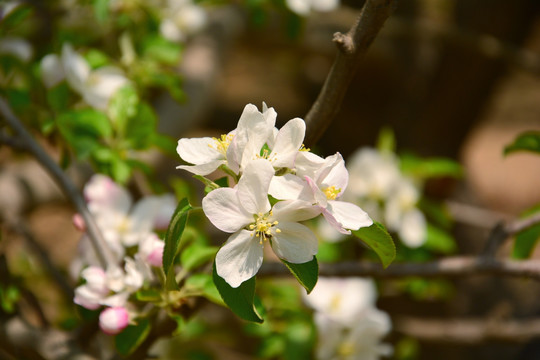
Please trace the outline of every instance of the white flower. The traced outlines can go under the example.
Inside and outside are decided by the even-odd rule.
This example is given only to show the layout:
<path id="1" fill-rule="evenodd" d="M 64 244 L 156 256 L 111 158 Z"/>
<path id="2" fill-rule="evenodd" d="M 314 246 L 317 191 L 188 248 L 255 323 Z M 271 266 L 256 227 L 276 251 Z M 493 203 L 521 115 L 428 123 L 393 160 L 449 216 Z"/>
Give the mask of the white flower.
<path id="1" fill-rule="evenodd" d="M 304 16 L 308 15 L 311 10 L 316 11 L 325 12 L 330 11 L 335 9 L 339 6 L 340 0 L 286 0 L 287 6 L 294 12 L 300 15 Z"/>
<path id="2" fill-rule="evenodd" d="M 359 359 L 374 360 L 391 354 L 392 348 L 386 344 L 381 344 L 381 340 L 392 329 L 389 315 L 375 308 L 376 294 L 375 284 L 372 279 L 354 278 L 326 278 L 322 277 L 310 294 L 304 296 L 305 302 L 315 310 L 314 318 L 319 334 L 319 340 L 316 353 L 317 360 L 352 360 Z"/>
<path id="3" fill-rule="evenodd" d="M 375 284 L 371 278 L 338 278 L 320 277 L 315 287 L 309 295 L 304 294 L 304 299 L 306 303 L 316 311 L 323 313 L 330 319 L 344 325 L 352 325 L 361 317 L 366 310 L 374 306 L 377 297 Z"/>
<path id="4" fill-rule="evenodd" d="M 149 235 L 156 224 L 162 225 L 164 217 L 169 219 L 174 209 L 174 199 L 173 195 L 155 196 L 148 196 L 141 199 L 133 207 L 130 194 L 123 188 L 114 183 L 111 179 L 103 175 L 95 174 L 84 188 L 84 194 L 88 202 L 89 209 L 94 216 L 99 227 L 106 241 L 114 246 L 119 243 L 128 246 L 138 245 L 140 241 Z M 160 212 L 163 208 L 167 208 L 170 214 L 166 216 Z"/>
<path id="5" fill-rule="evenodd" d="M 391 328 L 391 322 L 388 314 L 373 307 L 368 309 L 364 312 L 362 317 L 356 319 L 356 323 L 350 327 L 345 326 L 328 318 L 324 313 L 316 313 L 314 318 L 318 331 L 318 341 L 316 352 L 316 358 L 320 360 L 375 360 L 379 359 L 383 356 L 390 356 L 392 353 L 392 346 L 381 342 L 382 338 L 388 334 Z"/>
<path id="6" fill-rule="evenodd" d="M 317 240 L 314 234 L 304 225 L 297 223 L 317 216 L 320 211 L 309 203 L 302 201 L 282 201 L 275 204 L 273 209 L 268 199 L 268 188 L 274 173 L 274 169 L 268 161 L 258 158 L 247 165 L 239 182 L 235 188 L 219 188 L 209 193 L 202 201 L 203 210 L 208 218 L 218 229 L 232 234 L 216 255 L 216 271 L 231 287 L 236 287 L 256 274 L 263 261 L 263 247 L 265 242 L 269 241 L 272 248 L 278 257 L 292 263 L 304 263 L 312 260 L 317 251 Z"/>
<path id="7" fill-rule="evenodd" d="M 337 154 L 327 157 L 319 166 L 315 171 L 311 172 L 313 168 L 309 166 L 307 172 L 297 168 L 296 175 L 289 174 L 274 177 L 270 185 L 269 193 L 276 198 L 281 199 L 299 199 L 313 203 L 319 206 L 324 217 L 335 229 L 344 234 L 350 234 L 350 230 L 357 230 L 361 227 L 371 226 L 373 222 L 367 213 L 353 203 L 338 201 L 347 187 L 348 181 L 348 172 L 342 157 L 338 152 Z"/>
<path id="8" fill-rule="evenodd" d="M 168 0 L 168 4 L 165 8 L 164 17 L 160 25 L 160 31 L 163 37 L 171 41 L 176 42 L 185 41 L 188 35 L 195 33 L 203 29 L 207 22 L 207 14 L 203 8 L 195 4 L 190 0 Z"/>
<path id="9" fill-rule="evenodd" d="M 176 167 L 200 175 L 208 175 L 222 165 L 227 165 L 235 174 L 240 174 L 250 161 L 257 159 L 264 159 L 270 162 L 275 168 L 292 167 L 301 147 L 305 134 L 305 124 L 303 120 L 298 118 L 290 120 L 279 131 L 275 127 L 275 123 L 277 114 L 273 108 L 268 108 L 263 103 L 263 112 L 259 111 L 256 106 L 249 104 L 244 108 L 236 129 L 220 137 L 220 139 L 207 137 L 189 139 L 185 138 L 178 140 L 177 152 L 183 160 L 194 165 L 184 165 Z"/>
<path id="10" fill-rule="evenodd" d="M 29 42 L 21 38 L 15 37 L 10 37 L 4 36 L 0 41 L 0 54 L 6 54 L 11 55 L 19 60 L 24 63 L 27 63 L 32 57 L 33 53 L 33 49 Z"/>
<path id="11" fill-rule="evenodd" d="M 409 179 L 403 178 L 397 185 L 386 204 L 385 213 L 385 218 L 387 226 L 392 230 L 397 232 L 404 244 L 412 248 L 421 246 L 426 240 L 427 227 L 426 220 L 422 212 L 416 208 L 420 195 L 418 189 Z"/>
<path id="12" fill-rule="evenodd" d="M 92 71 L 90 66 L 82 56 L 73 50 L 72 46 L 67 43 L 63 45 L 61 59 L 63 69 L 67 82 L 75 91 L 79 93 L 88 104 L 97 109 L 103 111 L 107 110 L 109 101 L 114 94 L 122 87 L 128 84 L 129 80 L 125 76 L 121 69 L 113 66 L 105 66 Z M 54 66 L 51 61 L 50 67 Z M 58 69 L 53 71 L 59 72 Z"/>
<path id="13" fill-rule="evenodd" d="M 129 321 L 130 317 L 128 312 L 126 308 L 122 307 L 109 307 L 104 310 L 100 313 L 99 320 L 99 325 L 102 331 L 107 334 L 112 335 L 118 334 L 125 328 L 129 325 Z"/>

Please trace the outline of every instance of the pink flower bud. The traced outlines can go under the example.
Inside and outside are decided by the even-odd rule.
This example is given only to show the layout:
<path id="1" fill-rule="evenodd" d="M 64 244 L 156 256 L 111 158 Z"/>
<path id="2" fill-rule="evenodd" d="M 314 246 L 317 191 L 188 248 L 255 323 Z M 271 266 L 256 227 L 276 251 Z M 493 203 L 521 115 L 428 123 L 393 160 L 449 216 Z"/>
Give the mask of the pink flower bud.
<path id="1" fill-rule="evenodd" d="M 164 243 L 160 244 L 159 243 L 155 249 L 148 255 L 146 259 L 149 264 L 157 267 L 161 267 L 163 262 L 163 257 Z"/>
<path id="2" fill-rule="evenodd" d="M 99 326 L 103 332 L 109 335 L 114 335 L 120 333 L 123 329 L 127 327 L 129 323 L 129 315 L 127 310 L 123 307 L 110 307 L 102 311 L 99 317 Z"/>
<path id="3" fill-rule="evenodd" d="M 74 227 L 78 230 L 82 232 L 86 232 L 86 225 L 84 220 L 80 214 L 77 213 L 73 215 L 72 220 Z"/>

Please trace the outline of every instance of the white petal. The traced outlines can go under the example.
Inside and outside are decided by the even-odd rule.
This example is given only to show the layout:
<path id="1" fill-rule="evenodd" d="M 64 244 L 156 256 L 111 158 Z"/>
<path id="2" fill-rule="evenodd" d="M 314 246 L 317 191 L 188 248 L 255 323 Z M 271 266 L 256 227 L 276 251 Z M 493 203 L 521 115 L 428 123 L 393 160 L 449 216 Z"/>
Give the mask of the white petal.
<path id="1" fill-rule="evenodd" d="M 339 196 L 344 192 L 347 187 L 349 176 L 348 172 L 345 166 L 345 163 L 340 153 L 336 153 L 335 155 L 328 157 L 328 167 L 325 171 L 321 171 L 315 179 L 319 186 L 325 188 L 333 185 L 336 189 L 341 189 Z"/>
<path id="2" fill-rule="evenodd" d="M 8 54 L 13 56 L 20 60 L 21 62 L 26 63 L 31 59 L 34 51 L 30 43 L 23 39 L 18 37 L 4 36 L 0 41 L 0 54 Z"/>
<path id="3" fill-rule="evenodd" d="M 273 235 L 271 243 L 274 251 L 278 257 L 292 263 L 303 263 L 311 261 L 316 254 L 318 249 L 318 242 L 316 236 L 310 229 L 303 225 L 295 222 L 281 222 L 275 227 L 273 227 Z M 281 231 L 279 233 L 275 232 L 276 227 Z"/>
<path id="4" fill-rule="evenodd" d="M 185 170 L 197 175 L 203 175 L 201 176 L 207 175 L 213 172 L 219 168 L 222 164 L 227 164 L 226 160 L 214 160 L 216 161 L 211 161 L 207 163 L 199 165 L 192 165 L 194 166 L 184 165 L 178 166 L 175 168 Z"/>
<path id="5" fill-rule="evenodd" d="M 372 225 L 373 221 L 366 212 L 356 205 L 351 203 L 340 201 L 329 201 L 328 204 L 327 209 L 345 229 L 353 230 L 357 230 L 362 227 L 367 227 Z"/>
<path id="6" fill-rule="evenodd" d="M 87 79 L 83 94 L 82 94 L 85 101 L 93 107 L 103 111 L 107 110 L 110 98 L 123 86 L 129 83 L 128 79 L 125 76 L 121 69 L 113 66 L 106 66 L 91 72 Z"/>
<path id="7" fill-rule="evenodd" d="M 180 157 L 185 161 L 191 164 L 200 165 L 208 163 L 217 160 L 223 160 L 225 159 L 224 155 L 219 152 L 216 147 L 217 144 L 215 139 L 208 137 L 204 137 L 200 138 L 183 138 L 179 140 L 176 150 Z"/>
<path id="8" fill-rule="evenodd" d="M 306 200 L 311 199 L 311 191 L 307 192 L 306 186 L 307 184 L 300 178 L 292 174 L 286 174 L 282 176 L 274 176 L 270 184 L 269 191 L 268 191 L 270 195 L 277 199 L 284 200 L 288 200 L 301 199 Z"/>
<path id="9" fill-rule="evenodd" d="M 425 218 L 422 212 L 417 209 L 411 209 L 404 214 L 402 219 L 401 228 L 399 232 L 399 235 L 405 245 L 409 247 L 414 248 L 421 246 L 425 242 L 426 238 L 427 227 Z"/>
<path id="10" fill-rule="evenodd" d="M 327 12 L 335 9 L 339 6 L 340 0 L 312 0 L 311 2 L 313 10 L 323 12 Z"/>
<path id="11" fill-rule="evenodd" d="M 60 58 L 55 54 L 49 54 L 42 58 L 40 63 L 41 73 L 41 77 L 43 82 L 47 88 L 51 88 L 61 82 L 65 77 L 64 69 L 63 69 Z"/>
<path id="12" fill-rule="evenodd" d="M 311 191 L 312 195 L 312 200 L 315 204 L 316 203 L 324 208 L 326 208 L 328 200 L 326 195 L 318 186 L 309 176 L 305 176 L 306 183 L 307 183 Z"/>
<path id="13" fill-rule="evenodd" d="M 237 195 L 236 189 L 228 188 L 219 188 L 212 191 L 202 199 L 202 203 L 203 211 L 213 225 L 225 232 L 231 233 L 236 231 L 254 221 L 253 215 L 246 212 L 240 205 Z"/>
<path id="14" fill-rule="evenodd" d="M 295 164 L 296 172 L 299 177 L 309 176 L 314 179 L 316 171 L 320 169 L 326 160 L 315 154 L 308 151 L 300 151 L 297 155 L 295 160 Z"/>
<path id="15" fill-rule="evenodd" d="M 242 230 L 231 235 L 226 243 L 218 252 L 216 256 L 216 268 L 217 274 L 225 280 L 231 287 L 236 288 L 245 281 L 253 277 L 258 271 L 263 261 L 263 244 L 261 245 L 258 239 L 252 237 L 252 232 L 246 230 Z"/>
<path id="16" fill-rule="evenodd" d="M 304 16 L 308 14 L 310 10 L 310 4 L 305 0 L 286 0 L 286 3 L 289 8 L 294 12 L 300 15 L 304 15 Z"/>
<path id="17" fill-rule="evenodd" d="M 323 207 L 322 214 L 327 222 L 336 230 L 342 234 L 347 235 L 351 234 L 350 230 L 345 229 L 342 225 L 328 209 L 324 208 Z"/>
<path id="18" fill-rule="evenodd" d="M 85 92 L 86 82 L 90 74 L 90 67 L 84 58 L 80 55 L 74 51 L 70 44 L 65 43 L 62 48 L 62 53 L 61 57 L 67 81 L 71 87 L 82 95 Z"/>
<path id="19" fill-rule="evenodd" d="M 242 175 L 236 187 L 238 199 L 242 207 L 250 214 L 266 213 L 270 210 L 271 206 L 268 199 L 268 191 L 272 178 L 274 175 L 274 169 L 268 161 L 261 159 L 260 159 L 249 162 Z"/>
<path id="20" fill-rule="evenodd" d="M 294 162 L 305 137 L 305 122 L 298 117 L 287 122 L 280 130 L 276 138 L 275 143 L 269 158 L 272 159 L 275 155 L 275 159 L 273 162 L 274 167 L 287 167 L 291 168 L 294 167 Z"/>
<path id="21" fill-rule="evenodd" d="M 286 200 L 284 201 L 280 201 L 275 204 L 272 210 L 273 214 L 271 218 L 273 220 L 289 222 L 294 222 L 303 221 L 314 218 L 320 214 L 321 210 L 319 206 L 313 205 L 309 202 L 300 200 Z"/>
<path id="22" fill-rule="evenodd" d="M 93 289 L 87 285 L 82 285 L 75 289 L 74 303 L 79 305 L 87 309 L 94 310 L 100 307 L 100 302 L 103 298 L 103 294 Z"/>

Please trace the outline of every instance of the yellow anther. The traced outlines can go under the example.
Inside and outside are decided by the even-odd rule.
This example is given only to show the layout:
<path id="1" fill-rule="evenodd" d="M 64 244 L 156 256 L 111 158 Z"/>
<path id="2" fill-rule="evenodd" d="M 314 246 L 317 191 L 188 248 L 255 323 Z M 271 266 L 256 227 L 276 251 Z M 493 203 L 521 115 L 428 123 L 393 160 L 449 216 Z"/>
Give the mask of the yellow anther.
<path id="1" fill-rule="evenodd" d="M 277 233 L 281 233 L 281 230 L 277 228 L 276 228 L 275 232 Z"/>
<path id="2" fill-rule="evenodd" d="M 308 152 L 310 151 L 310 148 L 306 148 L 304 144 L 302 144 L 299 150 L 299 151 L 303 151 Z"/>
<path id="3" fill-rule="evenodd" d="M 227 150 L 234 136 L 233 134 L 229 134 L 227 135 L 222 135 L 221 134 L 220 139 L 216 138 L 211 138 L 213 139 L 215 143 L 215 149 L 221 153 L 222 155 L 226 156 Z M 208 145 L 213 148 L 214 148 L 212 145 Z"/>
<path id="4" fill-rule="evenodd" d="M 334 186 L 330 186 L 322 190 L 326 196 L 328 200 L 335 200 L 341 191 L 341 189 Z"/>

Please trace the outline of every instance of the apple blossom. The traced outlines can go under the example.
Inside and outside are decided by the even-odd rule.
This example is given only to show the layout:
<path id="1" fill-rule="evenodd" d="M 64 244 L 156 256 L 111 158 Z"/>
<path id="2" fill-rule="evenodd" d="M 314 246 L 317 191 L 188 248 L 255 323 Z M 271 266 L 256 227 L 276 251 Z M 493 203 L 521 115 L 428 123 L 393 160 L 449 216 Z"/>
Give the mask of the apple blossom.
<path id="1" fill-rule="evenodd" d="M 103 332 L 109 335 L 114 335 L 119 333 L 123 330 L 129 325 L 129 321 L 130 317 L 128 312 L 126 308 L 122 307 L 110 307 L 105 309 L 100 313 L 99 318 L 99 326 Z"/>
<path id="2" fill-rule="evenodd" d="M 203 29 L 207 21 L 207 16 L 205 10 L 201 7 L 195 4 L 190 0 L 168 0 L 165 7 L 164 16 L 159 28 L 163 37 L 171 41 L 176 42 L 185 41 L 187 36 Z"/>
<path id="3" fill-rule="evenodd" d="M 275 176 L 272 180 L 269 191 L 272 196 L 279 199 L 299 199 L 311 202 L 319 206 L 324 217 L 335 229 L 344 234 L 350 234 L 350 230 L 357 230 L 361 227 L 371 226 L 373 222 L 367 213 L 353 203 L 338 201 L 347 187 L 348 181 L 348 174 L 342 155 L 338 153 L 328 157 L 321 163 L 319 161 L 319 167 L 315 170 L 310 166 L 307 172 L 297 168 L 296 175 L 290 174 L 286 174 L 282 176 Z"/>
<path id="4" fill-rule="evenodd" d="M 299 15 L 305 16 L 309 14 L 311 10 L 316 11 L 325 12 L 333 10 L 339 6 L 340 0 L 286 0 L 286 3 L 290 10 L 291 10 Z"/>
<path id="5" fill-rule="evenodd" d="M 214 226 L 221 230 L 232 234 L 218 252 L 216 256 L 216 271 L 231 287 L 238 287 L 243 282 L 254 276 L 262 264 L 264 244 L 267 240 L 278 257 L 292 263 L 304 263 L 312 260 L 317 251 L 317 240 L 314 234 L 305 226 L 297 222 L 316 217 L 320 213 L 319 209 L 307 202 L 299 200 L 283 201 L 277 203 L 272 207 L 268 199 L 268 188 L 275 171 L 269 161 L 258 159 L 249 163 L 235 188 L 219 188 L 210 192 L 202 201 L 203 211 Z"/>
<path id="6" fill-rule="evenodd" d="M 130 194 L 123 188 L 119 186 L 106 176 L 97 174 L 93 176 L 84 189 L 84 194 L 88 202 L 88 206 L 105 238 L 108 243 L 113 244 L 120 243 L 125 246 L 134 246 L 151 233 L 158 223 L 162 228 L 165 219 L 170 219 L 174 210 L 175 199 L 173 195 L 151 196 L 144 197 L 132 206 L 132 200 Z M 170 213 L 164 213 L 164 208 Z"/>

